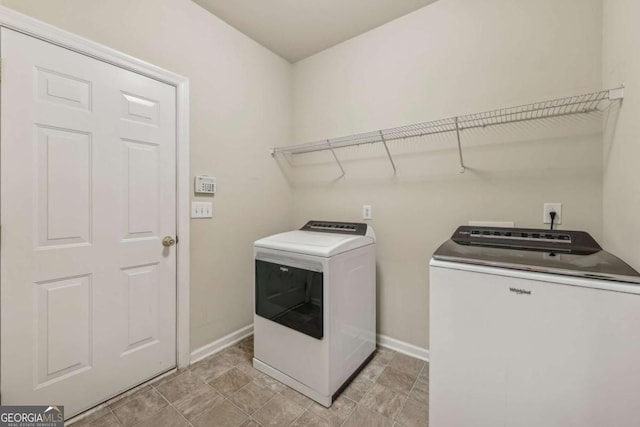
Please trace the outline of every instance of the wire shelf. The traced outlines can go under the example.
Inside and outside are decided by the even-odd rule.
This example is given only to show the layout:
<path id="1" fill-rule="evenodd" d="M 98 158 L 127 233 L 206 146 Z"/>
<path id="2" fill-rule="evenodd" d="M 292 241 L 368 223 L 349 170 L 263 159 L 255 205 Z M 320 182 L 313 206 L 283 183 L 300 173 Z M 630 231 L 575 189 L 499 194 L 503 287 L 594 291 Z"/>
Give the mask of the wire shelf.
<path id="1" fill-rule="evenodd" d="M 603 101 L 622 100 L 624 95 L 622 87 L 607 90 L 506 108 L 414 124 L 307 143 L 276 147 L 272 149 L 272 154 L 300 154 L 331 150 L 344 175 L 344 171 L 333 149 L 366 144 L 383 143 L 395 172 L 396 168 L 387 146 L 388 142 L 392 141 L 450 132 L 457 132 L 461 171 L 465 171 L 460 140 L 460 131 L 526 121 L 579 114 L 587 114 L 599 110 Z"/>

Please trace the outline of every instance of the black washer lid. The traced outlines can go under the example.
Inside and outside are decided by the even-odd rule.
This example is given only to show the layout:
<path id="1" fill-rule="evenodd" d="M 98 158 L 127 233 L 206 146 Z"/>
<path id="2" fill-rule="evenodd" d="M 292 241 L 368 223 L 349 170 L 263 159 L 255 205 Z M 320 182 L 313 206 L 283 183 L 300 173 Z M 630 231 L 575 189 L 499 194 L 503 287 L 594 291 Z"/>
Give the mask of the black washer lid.
<path id="1" fill-rule="evenodd" d="M 594 239 L 586 232 L 577 231 L 504 228 L 462 226 L 457 229 L 452 238 L 441 245 L 433 255 L 433 259 L 445 261 L 555 274 L 640 284 L 640 273 L 614 255 L 602 249 Z"/>
<path id="2" fill-rule="evenodd" d="M 458 244 L 502 248 L 511 248 L 520 250 L 543 251 L 584 255 L 592 254 L 602 250 L 600 246 L 588 233 L 581 231 L 551 230 L 540 229 L 460 226 L 454 233 L 451 239 Z"/>

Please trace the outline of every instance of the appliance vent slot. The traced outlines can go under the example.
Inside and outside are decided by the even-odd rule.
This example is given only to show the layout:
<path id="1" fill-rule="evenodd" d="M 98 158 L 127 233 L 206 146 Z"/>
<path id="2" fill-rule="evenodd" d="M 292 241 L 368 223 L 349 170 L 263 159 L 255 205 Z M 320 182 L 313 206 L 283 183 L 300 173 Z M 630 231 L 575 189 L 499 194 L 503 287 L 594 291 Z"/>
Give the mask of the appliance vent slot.
<path id="1" fill-rule="evenodd" d="M 522 240 L 531 241 L 550 242 L 571 244 L 572 240 L 570 235 L 562 233 L 548 232 L 512 231 L 507 231 L 495 229 L 472 229 L 470 232 L 471 238 L 494 239 Z"/>
<path id="2" fill-rule="evenodd" d="M 341 222 L 329 221 L 321 221 L 313 220 L 306 223 L 300 230 L 329 233 L 336 233 L 366 236 L 367 230 L 367 225 L 362 223 Z"/>
<path id="3" fill-rule="evenodd" d="M 313 229 L 330 230 L 336 230 L 348 232 L 354 232 L 358 229 L 356 226 L 351 224 L 333 223 L 313 223 L 308 226 Z"/>

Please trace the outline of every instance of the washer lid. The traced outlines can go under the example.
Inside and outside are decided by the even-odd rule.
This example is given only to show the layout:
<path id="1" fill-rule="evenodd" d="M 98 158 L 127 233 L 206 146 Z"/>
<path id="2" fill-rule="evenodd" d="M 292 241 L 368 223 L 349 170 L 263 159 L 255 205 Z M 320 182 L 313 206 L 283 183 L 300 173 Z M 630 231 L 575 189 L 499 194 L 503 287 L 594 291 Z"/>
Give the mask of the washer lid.
<path id="1" fill-rule="evenodd" d="M 361 247 L 373 244 L 376 241 L 372 235 L 352 235 L 333 233 L 326 233 L 315 231 L 296 230 L 270 236 L 259 240 L 255 242 L 255 247 L 280 250 L 285 251 L 324 257 L 329 257 Z"/>
<path id="2" fill-rule="evenodd" d="M 563 231 L 557 233 L 569 236 L 570 240 L 566 243 L 549 238 L 540 239 L 534 236 L 534 242 L 511 239 L 498 234 L 495 241 L 488 235 L 476 237 L 468 233 L 470 239 L 460 238 L 461 232 L 469 231 L 467 226 L 458 228 L 453 238 L 440 246 L 433 255 L 434 259 L 448 261 L 546 273 L 636 283 L 640 283 L 640 274 L 619 258 L 601 249 L 587 232 Z M 550 233 L 546 230 L 520 229 L 503 229 L 501 233 L 507 232 L 511 233 L 544 235 Z"/>

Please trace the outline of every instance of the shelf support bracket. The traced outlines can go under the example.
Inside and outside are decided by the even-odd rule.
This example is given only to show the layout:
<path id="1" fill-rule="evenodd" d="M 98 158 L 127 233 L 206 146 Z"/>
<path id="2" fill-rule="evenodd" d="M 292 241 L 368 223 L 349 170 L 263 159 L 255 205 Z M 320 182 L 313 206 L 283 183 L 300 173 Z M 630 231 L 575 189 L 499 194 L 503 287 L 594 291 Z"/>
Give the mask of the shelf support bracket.
<path id="1" fill-rule="evenodd" d="M 624 97 L 624 89 L 625 87 L 623 83 L 621 86 L 616 88 L 610 89 L 608 94 L 608 98 L 610 101 L 617 100 L 622 100 Z"/>
<path id="2" fill-rule="evenodd" d="M 342 176 L 345 176 L 345 171 L 335 152 L 330 140 L 328 138 L 327 141 L 328 146 L 342 173 L 341 177 Z"/>
<path id="3" fill-rule="evenodd" d="M 388 146 L 383 133 L 382 131 L 379 131 L 380 137 L 385 149 L 390 162 L 394 172 L 394 176 L 397 172 L 397 169 L 392 157 L 388 148 Z"/>
<path id="4" fill-rule="evenodd" d="M 460 130 L 460 128 L 458 122 L 458 117 L 455 117 L 455 123 L 457 140 L 459 157 L 460 161 L 460 167 L 461 165 L 460 173 L 464 173 L 466 169 L 464 163 L 461 145 Z"/>

